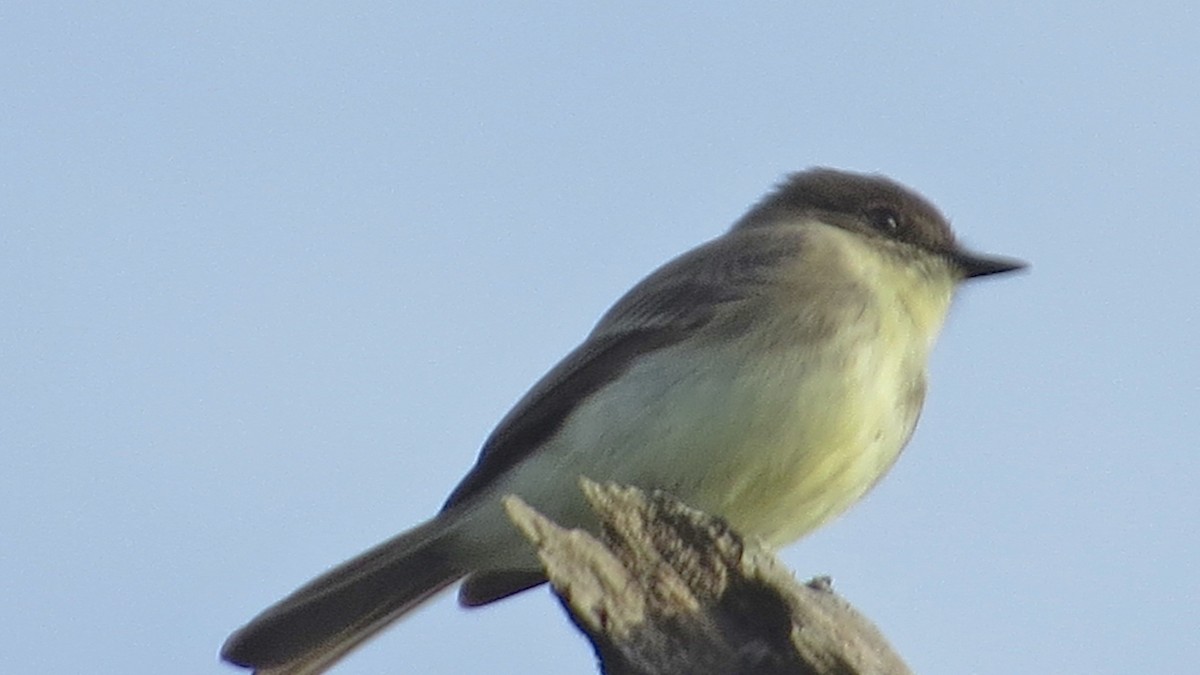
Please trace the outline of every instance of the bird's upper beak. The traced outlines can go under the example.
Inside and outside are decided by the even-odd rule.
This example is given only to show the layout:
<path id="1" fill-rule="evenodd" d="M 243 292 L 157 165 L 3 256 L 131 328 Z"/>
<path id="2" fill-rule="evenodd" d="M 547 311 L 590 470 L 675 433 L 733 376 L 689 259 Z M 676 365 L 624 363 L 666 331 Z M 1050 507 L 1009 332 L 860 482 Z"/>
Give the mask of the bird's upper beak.
<path id="1" fill-rule="evenodd" d="M 1009 258 L 984 255 L 961 249 L 952 254 L 952 259 L 961 271 L 964 278 L 972 278 L 1020 270 L 1029 266 L 1025 262 Z"/>

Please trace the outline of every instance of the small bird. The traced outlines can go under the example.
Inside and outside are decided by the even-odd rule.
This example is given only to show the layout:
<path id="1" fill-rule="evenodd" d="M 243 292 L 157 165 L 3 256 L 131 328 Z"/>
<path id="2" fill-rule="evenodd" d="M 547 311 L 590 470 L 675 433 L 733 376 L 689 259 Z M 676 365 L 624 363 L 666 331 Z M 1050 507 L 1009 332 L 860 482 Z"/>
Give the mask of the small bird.
<path id="1" fill-rule="evenodd" d="M 1020 261 L 979 255 L 960 247 L 947 221 L 929 201 L 886 177 L 818 168 L 792 174 L 724 233 L 661 266 L 620 298 L 582 342 L 533 386 L 489 435 L 475 464 L 434 517 L 319 576 L 263 612 L 229 638 L 220 652 L 225 660 L 270 675 L 322 672 L 345 654 L 441 590 L 462 580 L 458 599 L 465 607 L 487 604 L 546 582 L 533 550 L 507 519 L 501 499 L 512 493 L 563 526 L 594 528 L 579 485 L 580 477 L 663 490 L 775 548 L 791 543 L 842 512 L 862 497 L 889 469 L 913 433 L 925 396 L 927 359 L 960 281 L 1024 268 Z"/>

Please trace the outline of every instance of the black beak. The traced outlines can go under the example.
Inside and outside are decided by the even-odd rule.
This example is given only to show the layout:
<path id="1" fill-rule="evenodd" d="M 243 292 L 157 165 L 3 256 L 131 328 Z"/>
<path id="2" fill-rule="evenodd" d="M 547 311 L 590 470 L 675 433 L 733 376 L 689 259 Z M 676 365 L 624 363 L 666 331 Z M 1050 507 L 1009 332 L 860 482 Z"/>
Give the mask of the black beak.
<path id="1" fill-rule="evenodd" d="M 987 256 L 964 250 L 958 250 L 951 254 L 952 259 L 966 279 L 1021 270 L 1028 266 L 1026 262 L 1008 258 Z"/>

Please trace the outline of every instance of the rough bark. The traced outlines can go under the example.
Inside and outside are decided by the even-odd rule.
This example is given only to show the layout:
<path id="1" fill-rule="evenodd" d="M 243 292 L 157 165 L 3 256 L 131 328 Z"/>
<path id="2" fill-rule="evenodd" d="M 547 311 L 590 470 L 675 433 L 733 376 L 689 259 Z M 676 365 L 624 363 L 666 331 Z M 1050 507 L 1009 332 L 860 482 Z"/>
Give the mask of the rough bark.
<path id="1" fill-rule="evenodd" d="M 801 585 L 770 553 L 732 531 L 724 521 L 695 510 L 660 492 L 647 496 L 634 488 L 583 481 L 583 489 L 603 528 L 600 540 L 585 531 L 560 528 L 514 496 L 505 501 L 510 517 L 537 548 L 551 585 L 574 622 L 591 640 L 606 675 L 789 674 L 822 675 L 912 675 L 878 630 L 832 590 L 828 578 L 818 578 Z"/>

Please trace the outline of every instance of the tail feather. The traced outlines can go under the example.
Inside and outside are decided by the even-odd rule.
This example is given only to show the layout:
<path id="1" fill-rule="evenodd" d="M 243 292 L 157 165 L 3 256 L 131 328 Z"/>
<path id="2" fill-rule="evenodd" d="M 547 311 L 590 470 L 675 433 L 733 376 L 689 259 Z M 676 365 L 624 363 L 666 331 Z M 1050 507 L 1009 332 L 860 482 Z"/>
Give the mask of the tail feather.
<path id="1" fill-rule="evenodd" d="M 321 672 L 349 651 L 439 591 L 452 584 L 467 573 L 457 562 L 448 533 L 451 519 L 443 515 L 394 538 L 329 571 L 266 610 L 230 637 L 222 648 L 221 655 L 226 660 L 265 675 L 307 675 Z"/>

